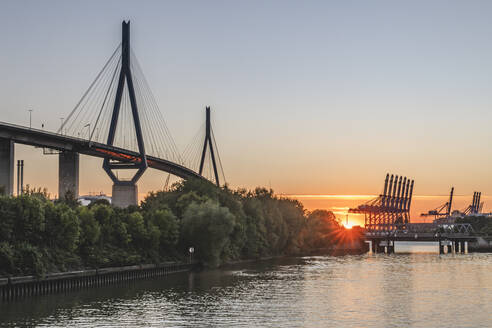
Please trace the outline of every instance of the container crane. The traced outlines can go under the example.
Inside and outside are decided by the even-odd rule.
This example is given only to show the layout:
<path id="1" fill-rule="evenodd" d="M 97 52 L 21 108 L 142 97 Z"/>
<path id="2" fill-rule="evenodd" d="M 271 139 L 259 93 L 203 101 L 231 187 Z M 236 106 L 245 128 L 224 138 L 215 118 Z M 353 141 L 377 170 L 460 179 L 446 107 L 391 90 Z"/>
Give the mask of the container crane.
<path id="1" fill-rule="evenodd" d="M 480 202 L 481 198 L 481 192 L 474 192 L 472 203 L 472 204 L 467 207 L 462 213 L 466 215 L 470 215 L 477 214 L 481 213 L 483 205 L 483 201 L 482 203 Z"/>
<path id="2" fill-rule="evenodd" d="M 452 203 L 453 199 L 454 187 L 452 187 L 450 192 L 450 196 L 448 202 L 432 210 L 430 210 L 426 213 L 422 213 L 421 215 L 422 217 L 433 216 L 436 218 L 434 219 L 449 217 L 451 213 Z"/>

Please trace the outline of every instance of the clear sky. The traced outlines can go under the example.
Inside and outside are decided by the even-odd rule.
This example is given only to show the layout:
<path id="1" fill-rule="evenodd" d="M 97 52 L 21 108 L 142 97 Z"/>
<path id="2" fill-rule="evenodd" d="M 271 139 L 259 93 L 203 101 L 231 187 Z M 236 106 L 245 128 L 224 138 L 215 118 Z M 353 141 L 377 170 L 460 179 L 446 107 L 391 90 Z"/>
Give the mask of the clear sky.
<path id="1" fill-rule="evenodd" d="M 420 195 L 446 195 L 453 184 L 458 194 L 469 195 L 475 190 L 492 194 L 492 128 L 492 1 L 151 1 L 2 1 L 0 5 L 0 120 L 28 125 L 28 109 L 33 109 L 33 127 L 44 123 L 48 129 L 57 130 L 61 117 L 66 117 L 120 41 L 121 20 L 132 19 L 132 45 L 179 148 L 184 149 L 204 120 L 204 106 L 212 105 L 215 130 L 227 179 L 232 187 L 270 186 L 280 194 L 375 194 L 381 191 L 386 172 L 405 175 L 416 179 L 416 193 Z M 32 185 L 48 187 L 52 193 L 57 193 L 57 159 L 31 147 L 17 146 L 17 158 L 26 159 L 26 181 Z M 111 182 L 102 170 L 100 160 L 83 158 L 81 164 L 81 193 L 111 190 Z M 166 175 L 148 170 L 139 183 L 140 192 L 161 188 Z"/>

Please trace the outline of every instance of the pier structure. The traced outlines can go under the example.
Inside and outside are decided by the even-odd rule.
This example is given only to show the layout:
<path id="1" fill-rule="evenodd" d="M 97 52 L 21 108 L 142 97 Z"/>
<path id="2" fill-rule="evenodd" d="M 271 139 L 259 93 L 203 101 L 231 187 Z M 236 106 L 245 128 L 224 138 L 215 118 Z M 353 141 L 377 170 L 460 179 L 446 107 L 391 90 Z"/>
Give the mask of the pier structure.
<path id="1" fill-rule="evenodd" d="M 470 224 L 455 224 L 451 226 L 439 226 L 433 231 L 426 229 L 422 230 L 422 226 L 418 224 L 409 224 L 409 229 L 404 231 L 398 231 L 382 233 L 370 232 L 366 233 L 365 237 L 365 241 L 368 246 L 369 253 L 406 253 L 405 246 L 430 246 L 428 252 L 439 254 L 468 254 L 468 247 L 470 243 L 476 243 L 477 238 Z M 414 229 L 414 225 L 419 228 Z"/>

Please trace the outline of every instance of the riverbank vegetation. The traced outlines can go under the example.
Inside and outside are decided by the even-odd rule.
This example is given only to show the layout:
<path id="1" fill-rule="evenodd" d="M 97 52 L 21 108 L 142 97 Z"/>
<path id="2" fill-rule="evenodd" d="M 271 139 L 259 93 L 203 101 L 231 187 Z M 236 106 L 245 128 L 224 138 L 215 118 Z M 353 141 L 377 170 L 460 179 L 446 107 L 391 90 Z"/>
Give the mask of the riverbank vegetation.
<path id="1" fill-rule="evenodd" d="M 80 205 L 72 198 L 54 202 L 48 199 L 46 192 L 32 191 L 18 197 L 0 196 L 0 275 L 21 275 L 89 268 L 126 265 L 187 259 L 189 246 L 195 249 L 194 258 L 207 266 L 216 267 L 224 262 L 273 256 L 305 254 L 320 249 L 327 249 L 338 243 L 344 243 L 349 239 L 357 238 L 339 224 L 332 212 L 321 210 L 307 212 L 297 200 L 275 196 L 272 190 L 257 187 L 253 192 L 242 189 L 232 190 L 227 187 L 219 188 L 205 181 L 190 180 L 174 184 L 170 190 L 150 193 L 138 207 L 134 206 L 124 209 L 115 208 L 105 201 L 98 201 L 86 207 Z"/>

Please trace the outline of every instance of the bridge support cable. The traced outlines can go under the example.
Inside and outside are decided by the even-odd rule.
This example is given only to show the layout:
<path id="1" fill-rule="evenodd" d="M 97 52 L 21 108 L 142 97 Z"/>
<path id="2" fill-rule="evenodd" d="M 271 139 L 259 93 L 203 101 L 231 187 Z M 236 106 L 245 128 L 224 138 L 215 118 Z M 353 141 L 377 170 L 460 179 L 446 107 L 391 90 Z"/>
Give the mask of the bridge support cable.
<path id="1" fill-rule="evenodd" d="M 95 122 L 92 132 L 90 132 L 89 141 L 93 140 L 94 133 L 98 127 L 98 124 L 106 104 L 108 103 L 108 97 L 110 94 L 114 94 L 116 86 L 115 81 L 115 79 L 117 75 L 119 66 L 121 60 L 121 56 L 118 61 L 117 65 L 114 70 L 114 72 L 112 76 L 110 85 L 109 86 L 102 104 Z"/>
<path id="2" fill-rule="evenodd" d="M 211 119 L 211 110 L 208 105 L 206 108 L 206 118 L 205 122 L 196 133 L 189 144 L 185 148 L 182 155 L 185 165 L 196 171 L 202 176 L 213 182 L 219 186 L 221 181 L 226 181 L 224 171 L 215 136 Z"/>
<path id="3" fill-rule="evenodd" d="M 193 137 L 191 142 L 186 146 L 183 152 L 182 157 L 184 164 L 198 173 L 199 168 L 201 153 L 203 144 L 202 137 L 204 134 L 205 128 L 205 124 L 204 122 Z"/>
<path id="4" fill-rule="evenodd" d="M 152 153 L 159 157 L 168 159 L 177 162 L 182 162 L 174 142 L 172 138 L 164 133 L 164 127 L 166 127 L 165 121 L 158 116 L 157 112 L 160 112 L 157 106 L 153 104 L 150 99 L 150 95 L 151 93 L 142 82 L 141 78 L 138 78 L 138 74 L 135 74 L 135 78 L 137 91 L 137 96 L 141 103 L 144 104 L 146 110 L 142 112 L 142 124 L 145 128 L 146 134 L 145 139 L 146 143 L 151 145 Z"/>
<path id="5" fill-rule="evenodd" d="M 90 117 L 97 113 L 97 109 L 102 108 L 98 105 L 103 101 L 99 101 L 107 92 L 110 88 L 112 78 L 115 70 L 119 69 L 119 63 L 121 59 L 121 44 L 119 44 L 109 59 L 85 92 L 74 108 L 63 121 L 56 133 L 64 134 L 76 137 L 83 137 L 85 133 L 89 139 L 88 129 L 83 127 L 90 122 Z M 95 128 L 95 124 L 92 124 L 91 128 Z"/>
<path id="6" fill-rule="evenodd" d="M 219 166 L 220 169 L 219 174 L 222 174 L 222 176 L 220 177 L 225 184 L 226 180 L 226 179 L 222 163 L 219 150 L 217 144 L 215 137 L 214 130 L 213 132 L 213 128 L 211 125 L 211 135 L 214 147 L 215 150 L 216 148 L 216 152 Z"/>
<path id="7" fill-rule="evenodd" d="M 143 145 L 147 155 L 165 159 L 183 165 L 183 161 L 166 123 L 162 112 L 159 108 L 141 67 L 130 45 L 129 38 L 129 23 L 123 22 L 123 30 L 127 29 L 128 36 L 123 39 L 77 104 L 63 122 L 58 132 L 62 134 L 88 140 L 95 143 L 103 143 L 132 151 L 141 152 Z"/>
<path id="8" fill-rule="evenodd" d="M 182 163 L 180 153 L 176 145 L 164 118 L 163 114 L 158 105 L 153 93 L 152 93 L 149 85 L 137 58 L 132 51 L 132 68 L 135 74 L 135 79 L 141 91 L 138 93 L 141 97 L 146 109 L 149 120 L 149 128 L 155 136 L 157 143 L 156 145 L 166 158 L 177 162 Z"/>
<path id="9" fill-rule="evenodd" d="M 149 156 L 152 162 L 150 166 L 176 175 L 182 178 L 193 176 L 200 178 L 206 176 L 209 170 L 208 179 L 219 185 L 221 180 L 225 181 L 224 172 L 209 118 L 205 142 L 202 150 L 199 136 L 195 138 L 191 148 L 185 151 L 186 156 L 190 156 L 195 171 L 186 167 L 184 160 L 175 143 L 141 67 L 130 45 L 130 23 L 123 21 L 122 26 L 122 40 L 72 111 L 62 121 L 56 138 L 67 138 L 78 144 L 77 152 L 103 157 L 103 168 L 115 184 L 131 186 L 135 184 L 149 165 L 148 160 Z M 130 178 L 120 178 L 119 170 L 137 170 Z M 64 146 L 60 149 L 65 150 Z"/>

